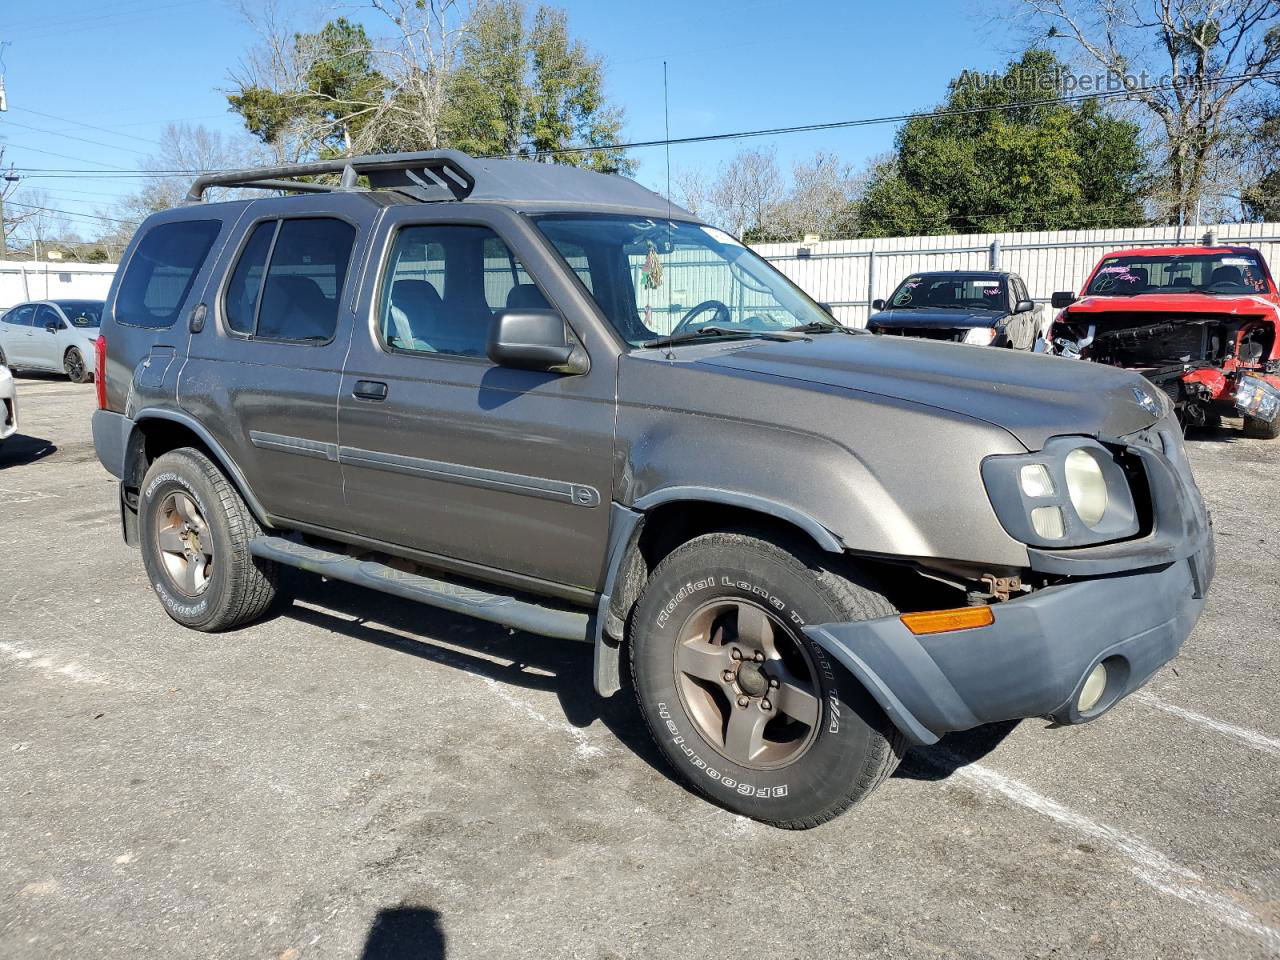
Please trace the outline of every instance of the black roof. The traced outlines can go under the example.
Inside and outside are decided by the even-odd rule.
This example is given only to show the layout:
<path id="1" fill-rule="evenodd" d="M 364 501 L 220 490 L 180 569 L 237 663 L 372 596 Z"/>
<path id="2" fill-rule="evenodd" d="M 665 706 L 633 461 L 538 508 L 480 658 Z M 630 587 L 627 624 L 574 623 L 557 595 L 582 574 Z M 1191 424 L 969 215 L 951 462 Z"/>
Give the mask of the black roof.
<path id="1" fill-rule="evenodd" d="M 212 186 L 250 188 L 308 193 L 389 190 L 421 202 L 469 201 L 555 208 L 623 209 L 660 217 L 670 216 L 692 219 L 692 215 L 663 197 L 627 178 L 561 164 L 521 160 L 475 158 L 454 149 L 364 156 L 285 166 L 260 168 L 203 175 L 194 182 L 187 198 L 189 202 L 202 201 L 205 190 Z M 340 174 L 339 184 L 297 179 L 325 174 Z M 370 189 L 358 185 L 360 177 L 368 178 Z"/>

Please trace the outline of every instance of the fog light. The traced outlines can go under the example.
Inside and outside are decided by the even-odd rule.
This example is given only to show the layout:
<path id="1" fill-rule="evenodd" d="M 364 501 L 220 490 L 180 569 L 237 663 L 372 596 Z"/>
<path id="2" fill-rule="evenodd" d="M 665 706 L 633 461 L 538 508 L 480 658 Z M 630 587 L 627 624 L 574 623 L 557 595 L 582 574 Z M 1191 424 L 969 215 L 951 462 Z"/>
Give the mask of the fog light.
<path id="1" fill-rule="evenodd" d="M 1053 496 L 1056 492 L 1051 478 L 1045 466 L 1041 464 L 1028 464 L 1021 467 L 1020 472 L 1020 483 L 1023 493 L 1030 498 L 1040 498 Z"/>
<path id="2" fill-rule="evenodd" d="M 1108 676 L 1105 665 L 1100 662 L 1092 670 L 1086 679 L 1078 699 L 1078 710 L 1082 713 L 1087 712 L 1095 707 L 1101 698 L 1106 688 Z"/>
<path id="3" fill-rule="evenodd" d="M 1032 525 L 1037 535 L 1046 540 L 1061 539 L 1064 535 L 1064 521 L 1061 509 L 1056 506 L 1044 506 L 1034 508 L 1031 512 Z"/>

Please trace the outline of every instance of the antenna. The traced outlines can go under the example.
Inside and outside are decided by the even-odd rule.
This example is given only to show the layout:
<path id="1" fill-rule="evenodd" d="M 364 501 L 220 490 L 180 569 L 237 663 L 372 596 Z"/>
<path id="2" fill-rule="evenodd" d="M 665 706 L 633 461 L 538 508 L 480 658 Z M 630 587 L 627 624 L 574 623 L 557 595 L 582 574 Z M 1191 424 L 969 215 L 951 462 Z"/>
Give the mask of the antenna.
<path id="1" fill-rule="evenodd" d="M 672 202 L 671 197 L 670 137 L 668 83 L 667 74 L 667 61 L 663 60 L 664 115 L 666 168 L 666 191 L 668 202 L 668 221 L 670 222 Z"/>

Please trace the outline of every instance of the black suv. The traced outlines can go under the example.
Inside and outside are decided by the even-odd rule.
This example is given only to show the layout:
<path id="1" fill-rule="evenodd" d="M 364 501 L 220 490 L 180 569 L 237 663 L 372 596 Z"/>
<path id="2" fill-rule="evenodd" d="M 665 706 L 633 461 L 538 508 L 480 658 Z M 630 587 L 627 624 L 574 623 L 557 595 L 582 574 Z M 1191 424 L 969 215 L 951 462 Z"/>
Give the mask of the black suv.
<path id="1" fill-rule="evenodd" d="M 1198 618 L 1213 571 L 1210 527 L 1166 399 L 1136 374 L 1049 357 L 866 334 L 839 326 L 820 306 L 742 244 L 631 181 L 556 165 L 485 160 L 447 151 L 368 157 L 200 178 L 186 206 L 149 217 L 128 248 L 103 312 L 94 436 L 100 461 L 119 479 L 123 526 L 169 616 L 198 631 L 230 630 L 262 614 L 274 600 L 281 563 L 543 635 L 593 643 L 597 692 L 620 689 L 624 650 L 641 710 L 662 751 L 688 782 L 726 807 L 783 827 L 811 826 L 834 816 L 889 776 L 905 746 L 987 722 L 1042 714 L 1069 724 L 1097 718 L 1175 654 Z M 278 195 L 248 201 L 201 203 L 210 184 L 264 189 Z"/>

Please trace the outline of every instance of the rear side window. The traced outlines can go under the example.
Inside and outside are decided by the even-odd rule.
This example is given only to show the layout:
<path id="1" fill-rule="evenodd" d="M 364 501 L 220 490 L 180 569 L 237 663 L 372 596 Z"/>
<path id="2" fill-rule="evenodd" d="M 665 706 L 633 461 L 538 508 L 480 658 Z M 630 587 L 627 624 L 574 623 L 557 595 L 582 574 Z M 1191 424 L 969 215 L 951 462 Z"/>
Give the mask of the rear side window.
<path id="1" fill-rule="evenodd" d="M 195 220 L 166 223 L 154 227 L 143 237 L 128 264 L 117 295 L 115 314 L 118 323 L 149 328 L 166 328 L 173 325 L 221 228 L 221 222 L 216 220 Z"/>
<path id="2" fill-rule="evenodd" d="M 5 323 L 21 326 L 27 326 L 31 325 L 35 310 L 34 304 L 17 307 L 5 314 L 4 319 Z"/>
<path id="3" fill-rule="evenodd" d="M 332 339 L 336 329 L 339 306 L 356 230 L 346 222 L 331 218 L 301 218 L 259 223 L 242 252 L 228 284 L 224 306 L 228 328 L 234 332 L 255 338 L 282 341 L 324 343 Z"/>

